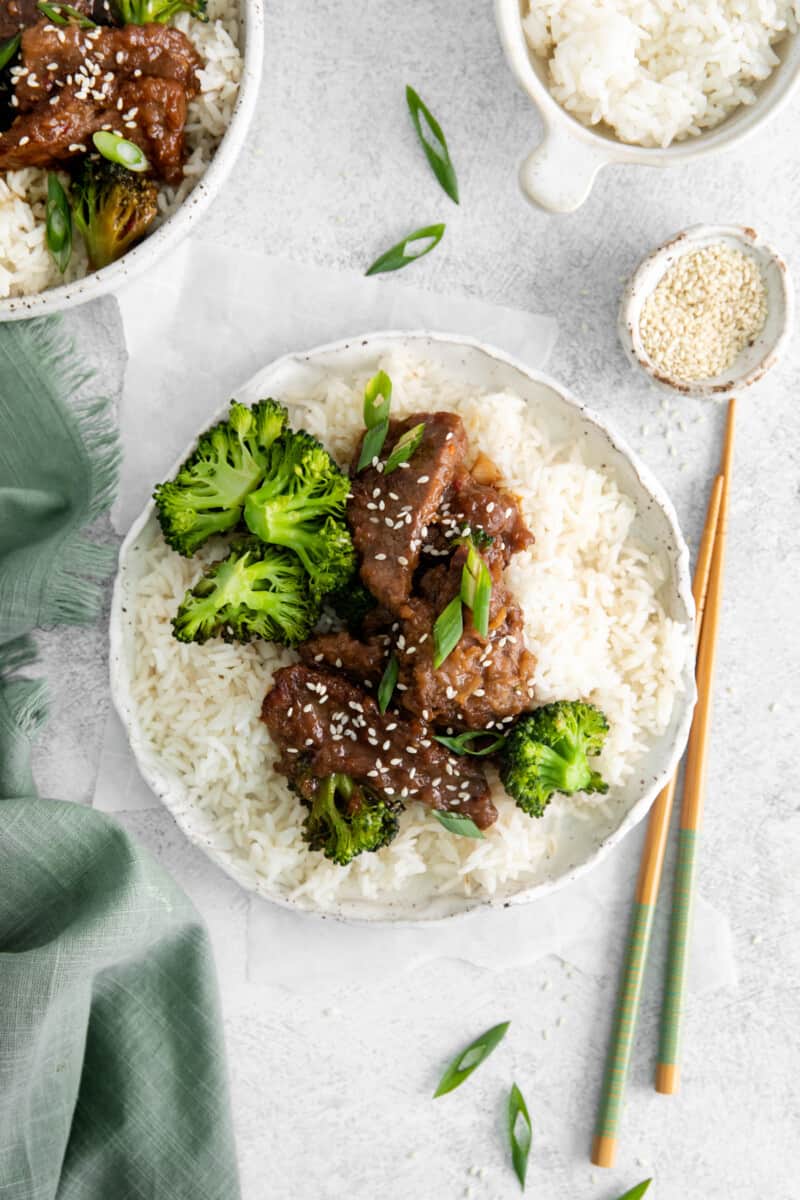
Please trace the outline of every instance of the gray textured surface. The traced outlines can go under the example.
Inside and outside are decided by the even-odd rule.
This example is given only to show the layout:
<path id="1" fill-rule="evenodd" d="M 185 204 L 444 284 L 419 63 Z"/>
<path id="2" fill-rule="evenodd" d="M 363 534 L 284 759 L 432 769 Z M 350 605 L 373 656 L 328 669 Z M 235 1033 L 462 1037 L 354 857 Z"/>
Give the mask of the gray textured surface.
<path id="1" fill-rule="evenodd" d="M 506 1165 L 500 1100 L 513 1075 L 525 1090 L 536 1126 L 528 1192 L 548 1200 L 610 1200 L 647 1173 L 657 1199 L 797 1200 L 797 1131 L 800 1126 L 800 939 L 797 873 L 800 819 L 794 768 L 799 646 L 795 614 L 800 558 L 798 457 L 800 361 L 796 348 L 741 409 L 706 826 L 700 866 L 704 894 L 730 916 L 740 976 L 738 988 L 704 996 L 688 1013 L 683 1092 L 674 1100 L 656 1097 L 650 1086 L 662 945 L 656 945 L 643 1011 L 618 1170 L 612 1175 L 591 1169 L 587 1156 L 623 931 L 597 928 L 608 954 L 606 973 L 572 976 L 556 959 L 497 976 L 450 962 L 426 966 L 400 982 L 336 997 L 294 996 L 243 982 L 227 1012 L 231 1067 L 246 1199 L 514 1197 L 519 1191 Z M 402 233 L 433 220 L 449 221 L 443 246 L 413 269 L 415 284 L 557 314 L 562 331 L 549 370 L 616 422 L 668 486 L 693 545 L 699 531 L 724 413 L 710 404 L 683 402 L 666 414 L 659 396 L 628 369 L 615 338 L 615 319 L 622 278 L 655 242 L 700 219 L 750 223 L 773 240 L 799 272 L 800 233 L 793 214 L 800 176 L 796 132 L 800 101 L 753 140 L 732 153 L 672 172 L 609 168 L 577 215 L 552 217 L 528 208 L 514 186 L 516 161 L 539 135 L 536 117 L 505 71 L 486 0 L 399 4 L 376 0 L 306 6 L 278 0 L 267 4 L 267 69 L 255 128 L 230 184 L 199 232 L 220 242 L 337 266 L 362 267 Z M 38 777 L 47 792 L 84 801 L 90 796 L 107 701 L 104 627 L 44 636 L 45 667 L 54 691 L 54 717 L 38 758 Z M 459 173 L 463 203 L 458 210 L 439 192 L 414 144 L 402 98 L 405 82 L 414 82 L 445 126 Z M 486 1024 L 513 1017 L 513 1038 L 462 1091 L 433 1105 L 428 1099 L 441 1061 Z M 158 811 L 127 818 L 191 891 L 206 874 L 203 859 L 183 845 L 168 817 Z M 216 925 L 230 933 L 221 969 L 230 977 L 242 974 L 246 933 L 240 894 L 218 875 Z M 635 854 L 633 838 L 619 852 Z"/>

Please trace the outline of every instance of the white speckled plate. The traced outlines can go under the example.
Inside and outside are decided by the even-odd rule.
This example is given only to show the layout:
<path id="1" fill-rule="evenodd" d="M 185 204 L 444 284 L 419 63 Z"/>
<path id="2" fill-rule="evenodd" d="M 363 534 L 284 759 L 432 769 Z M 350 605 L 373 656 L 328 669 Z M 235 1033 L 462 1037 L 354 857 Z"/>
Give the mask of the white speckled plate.
<path id="1" fill-rule="evenodd" d="M 230 123 L 207 169 L 184 202 L 155 231 L 113 263 L 99 271 L 91 272 L 82 278 L 35 294 L 0 300 L 0 322 L 54 314 L 86 302 L 116 289 L 163 257 L 187 235 L 198 218 L 203 215 L 231 173 L 252 121 L 262 74 L 264 47 L 264 23 L 263 0 L 239 0 L 243 63 L 241 80 Z"/>
<path id="2" fill-rule="evenodd" d="M 510 389 L 526 399 L 551 437 L 583 440 L 589 462 L 612 473 L 639 511 L 633 531 L 640 542 L 663 554 L 669 572 L 660 597 L 669 616 L 689 627 L 694 615 L 689 573 L 689 557 L 671 502 L 650 472 L 608 426 L 552 380 L 497 351 L 469 340 L 426 333 L 376 333 L 278 359 L 233 393 L 243 402 L 301 391 L 310 369 L 346 374 L 357 371 L 373 373 L 382 354 L 398 348 L 445 368 L 450 375 L 492 390 Z M 172 813 L 186 836 L 243 886 L 290 908 L 295 904 L 253 879 L 222 846 L 209 816 L 190 804 L 180 782 L 142 737 L 130 690 L 134 663 L 133 602 L 142 565 L 142 552 L 159 529 L 151 501 L 133 524 L 121 548 L 110 621 L 110 665 L 112 694 L 142 775 Z M 562 822 L 555 854 L 545 861 L 536 885 L 497 894 L 491 904 L 528 901 L 568 882 L 590 868 L 646 814 L 655 797 L 676 766 L 687 739 L 695 695 L 692 655 L 687 654 L 683 685 L 666 732 L 653 740 L 637 771 L 626 785 L 609 793 L 613 803 L 603 807 L 608 814 L 590 822 L 578 814 Z M 374 921 L 423 921 L 455 915 L 489 903 L 486 899 L 466 899 L 447 896 L 417 906 L 395 900 L 343 902 L 331 916 Z M 228 397 L 217 413 L 209 413 L 209 424 L 225 415 Z"/>

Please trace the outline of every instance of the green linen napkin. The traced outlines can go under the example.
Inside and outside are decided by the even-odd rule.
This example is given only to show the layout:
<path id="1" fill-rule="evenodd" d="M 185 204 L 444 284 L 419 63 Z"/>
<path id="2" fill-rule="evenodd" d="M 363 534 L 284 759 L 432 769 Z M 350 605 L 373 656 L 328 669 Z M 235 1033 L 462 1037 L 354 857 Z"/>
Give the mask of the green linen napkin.
<path id="1" fill-rule="evenodd" d="M 150 856 L 110 819 L 84 806 L 37 797 L 31 771 L 30 748 L 46 717 L 45 685 L 17 675 L 36 655 L 27 631 L 41 624 L 87 621 L 96 615 L 102 594 L 97 582 L 111 567 L 114 553 L 85 541 L 80 529 L 111 504 L 118 460 L 116 437 L 106 403 L 73 403 L 85 380 L 55 321 L 0 325 L 0 1199 L 19 1200 L 235 1200 L 239 1196 L 213 965 L 207 935 L 189 901 Z"/>

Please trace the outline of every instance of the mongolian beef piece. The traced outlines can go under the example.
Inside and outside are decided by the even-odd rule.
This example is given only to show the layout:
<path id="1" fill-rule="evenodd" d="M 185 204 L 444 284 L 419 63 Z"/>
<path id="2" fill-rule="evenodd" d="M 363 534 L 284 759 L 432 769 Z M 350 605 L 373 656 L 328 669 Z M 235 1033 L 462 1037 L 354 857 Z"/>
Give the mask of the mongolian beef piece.
<path id="1" fill-rule="evenodd" d="M 435 557 L 449 554 L 452 548 L 450 544 L 455 537 L 471 534 L 477 538 L 484 558 L 491 566 L 496 560 L 503 566 L 507 565 L 512 555 L 526 549 L 534 540 L 526 526 L 516 496 L 497 487 L 479 482 L 471 472 L 459 465 L 423 548 L 425 554 Z"/>
<path id="2" fill-rule="evenodd" d="M 0 0 L 0 41 L 11 38 L 24 29 L 35 24 L 42 19 L 42 14 L 38 7 L 38 0 Z M 84 14 L 98 23 L 110 23 L 111 19 L 110 7 L 106 0 L 74 0 L 71 6 L 76 12 Z"/>
<path id="3" fill-rule="evenodd" d="M 431 808 L 467 815 L 483 830 L 498 818 L 484 773 L 476 761 L 455 755 L 434 740 L 429 726 L 419 721 L 402 719 L 392 713 L 381 714 L 373 698 L 341 674 L 294 664 L 278 671 L 262 706 L 262 717 L 281 754 L 276 766 L 302 793 L 305 782 L 341 774 L 394 803 L 419 801 Z"/>
<path id="4" fill-rule="evenodd" d="M 511 597 L 503 581 L 499 562 L 491 565 L 492 583 L 488 638 L 482 637 L 474 627 L 469 609 L 463 611 L 464 631 L 457 645 L 438 668 L 433 667 L 434 646 L 433 627 L 438 616 L 460 590 L 462 571 L 468 548 L 459 545 L 447 565 L 439 565 L 425 572 L 419 582 L 420 595 L 410 598 L 401 615 L 400 632 L 396 644 L 402 686 L 398 699 L 403 708 L 434 725 L 476 729 L 491 728 L 506 723 L 533 706 L 535 657 L 525 648 L 522 611 Z"/>
<path id="5" fill-rule="evenodd" d="M 361 640 L 344 631 L 312 637 L 298 648 L 301 658 L 310 665 L 325 664 L 343 672 L 368 687 L 375 687 L 380 682 L 392 643 L 390 635 L 386 633 L 373 634 Z"/>
<path id="6" fill-rule="evenodd" d="M 435 518 L 443 498 L 467 449 L 466 434 L 461 420 L 455 413 L 416 413 L 402 420 L 390 422 L 383 454 L 388 455 L 401 436 L 423 421 L 425 428 L 422 440 L 411 460 L 386 477 L 374 466 L 357 473 L 355 468 L 361 448 L 360 444 L 354 459 L 352 497 L 348 505 L 348 518 L 355 546 L 362 559 L 361 578 L 365 586 L 387 610 L 395 614 L 411 593 L 413 577 L 430 524 Z"/>
<path id="7" fill-rule="evenodd" d="M 185 119 L 188 101 L 200 91 L 197 72 L 203 63 L 183 32 L 160 24 L 128 25 L 121 28 L 104 27 L 82 30 L 74 26 L 58 27 L 42 21 L 23 32 L 20 65 L 12 69 L 16 92 L 11 101 L 18 114 L 9 129 L 0 135 L 0 170 L 53 165 L 91 150 L 91 135 L 101 129 L 113 130 L 139 146 L 146 155 L 155 174 L 168 182 L 177 184 L 183 175 Z"/>

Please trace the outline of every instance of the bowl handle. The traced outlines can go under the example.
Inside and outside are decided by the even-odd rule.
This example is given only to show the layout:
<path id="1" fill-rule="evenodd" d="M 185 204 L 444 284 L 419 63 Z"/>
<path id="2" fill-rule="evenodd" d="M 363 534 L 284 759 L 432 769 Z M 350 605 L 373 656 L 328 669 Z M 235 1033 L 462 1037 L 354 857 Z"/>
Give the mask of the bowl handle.
<path id="1" fill-rule="evenodd" d="M 519 175 L 520 186 L 529 200 L 550 212 L 565 213 L 575 211 L 587 198 L 599 169 L 609 161 L 603 153 L 575 139 L 568 131 L 550 127 L 541 143 L 521 164 Z"/>

